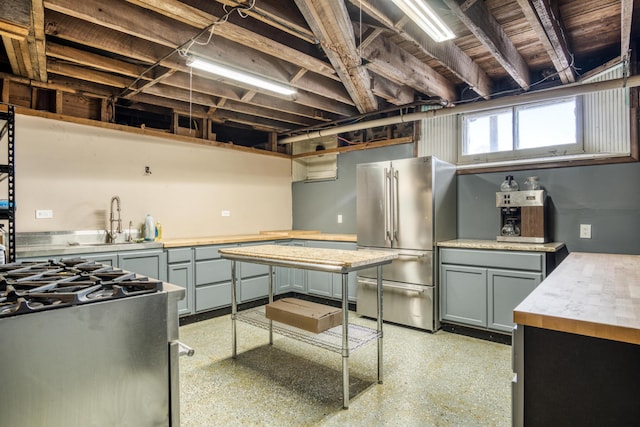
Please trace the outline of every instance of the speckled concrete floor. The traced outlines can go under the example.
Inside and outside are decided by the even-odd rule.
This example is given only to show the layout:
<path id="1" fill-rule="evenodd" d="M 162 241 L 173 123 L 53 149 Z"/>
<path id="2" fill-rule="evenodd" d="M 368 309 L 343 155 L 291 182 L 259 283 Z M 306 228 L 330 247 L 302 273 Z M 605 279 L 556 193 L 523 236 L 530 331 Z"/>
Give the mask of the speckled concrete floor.
<path id="1" fill-rule="evenodd" d="M 441 331 L 434 334 L 388 324 L 384 328 L 384 384 L 377 384 L 377 345 L 373 342 L 351 354 L 349 361 L 350 371 L 350 408 L 342 410 L 342 385 L 341 358 L 338 354 L 274 334 L 274 346 L 268 345 L 268 332 L 238 321 L 238 356 L 236 360 L 231 359 L 231 321 L 228 315 L 180 327 L 180 340 L 197 350 L 193 357 L 180 357 L 181 403 L 181 427 L 223 426 L 460 426 L 508 426 L 511 422 L 511 347 Z M 350 321 L 375 328 L 375 322 L 350 313 Z"/>

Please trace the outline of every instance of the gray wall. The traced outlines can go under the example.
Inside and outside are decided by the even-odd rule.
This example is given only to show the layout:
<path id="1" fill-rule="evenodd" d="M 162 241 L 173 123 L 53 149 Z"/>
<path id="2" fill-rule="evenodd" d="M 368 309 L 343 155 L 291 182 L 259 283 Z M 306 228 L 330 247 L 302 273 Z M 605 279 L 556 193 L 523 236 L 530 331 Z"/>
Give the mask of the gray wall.
<path id="1" fill-rule="evenodd" d="M 349 152 L 338 155 L 338 174 L 336 180 L 313 182 L 297 182 L 292 184 L 293 212 L 293 229 L 319 230 L 326 233 L 338 233 L 353 234 L 357 233 L 356 220 L 356 164 L 413 157 L 414 144 L 402 144 L 387 147 Z M 337 214 L 342 214 L 343 218 L 342 224 L 337 223 Z"/>
<path id="2" fill-rule="evenodd" d="M 640 254 L 640 193 L 635 186 L 640 185 L 640 163 L 572 167 L 524 171 L 511 173 L 521 186 L 526 177 L 534 175 L 539 177 L 548 197 L 548 221 L 550 238 L 556 241 L 565 242 L 569 251 Z M 356 177 L 356 164 L 362 163 L 413 157 L 413 145 L 403 145 L 346 153 L 338 156 L 338 179 L 331 181 L 293 184 L 293 229 L 315 229 L 328 233 L 356 233 L 356 206 L 355 199 Z M 483 239 L 494 240 L 499 230 L 499 212 L 495 205 L 495 194 L 506 173 L 485 173 L 458 176 L 458 238 Z M 592 239 L 579 239 L 579 224 L 592 224 Z M 337 214 L 343 214 L 343 224 L 337 224 Z"/>
<path id="3" fill-rule="evenodd" d="M 555 241 L 565 242 L 569 251 L 640 254 L 640 193 L 636 188 L 640 180 L 640 163 L 618 164 L 560 168 L 517 172 L 511 173 L 521 186 L 527 176 L 538 176 L 548 196 L 548 220 L 550 237 Z M 495 205 L 495 194 L 506 173 L 487 173 L 482 174 L 458 176 L 458 238 L 495 239 L 499 229 L 499 213 Z M 579 224 L 592 224 L 592 239 L 579 239 Z"/>

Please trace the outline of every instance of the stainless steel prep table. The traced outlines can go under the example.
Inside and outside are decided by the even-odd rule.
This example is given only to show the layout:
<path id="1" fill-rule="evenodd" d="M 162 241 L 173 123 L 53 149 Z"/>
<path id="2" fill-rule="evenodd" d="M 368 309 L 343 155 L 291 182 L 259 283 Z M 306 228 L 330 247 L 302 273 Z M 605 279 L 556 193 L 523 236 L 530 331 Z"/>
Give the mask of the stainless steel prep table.
<path id="1" fill-rule="evenodd" d="M 262 245 L 234 248 L 225 248 L 218 251 L 223 258 L 231 260 L 232 278 L 232 357 L 235 358 L 237 353 L 236 326 L 236 319 L 269 329 L 269 343 L 273 344 L 273 330 L 287 336 L 342 353 L 343 387 L 343 408 L 349 408 L 349 373 L 348 360 L 350 351 L 360 347 L 373 339 L 377 339 L 378 347 L 378 384 L 383 382 L 382 351 L 382 265 L 391 263 L 393 259 L 397 258 L 397 254 L 386 251 L 368 250 L 344 250 L 273 245 Z M 273 266 L 307 269 L 342 274 L 342 325 L 320 334 L 312 334 L 292 328 L 277 326 L 271 321 L 255 310 L 251 310 L 247 316 L 240 315 L 237 311 L 236 286 L 236 261 L 264 264 L 269 266 L 269 302 L 273 302 Z M 377 330 L 348 324 L 348 273 L 370 267 L 377 267 L 378 308 L 377 313 Z M 337 337 L 340 341 L 338 346 L 331 342 Z M 336 333 L 336 329 L 341 329 L 341 334 Z"/>

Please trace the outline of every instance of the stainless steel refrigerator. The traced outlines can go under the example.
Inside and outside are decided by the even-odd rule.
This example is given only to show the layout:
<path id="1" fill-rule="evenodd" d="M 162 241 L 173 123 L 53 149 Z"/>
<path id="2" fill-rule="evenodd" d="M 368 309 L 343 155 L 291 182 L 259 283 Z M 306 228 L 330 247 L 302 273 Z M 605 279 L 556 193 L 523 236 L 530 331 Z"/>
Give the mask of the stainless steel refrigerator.
<path id="1" fill-rule="evenodd" d="M 357 239 L 359 248 L 389 250 L 397 252 L 398 258 L 383 268 L 383 320 L 432 331 L 440 328 L 437 249 L 436 242 L 456 238 L 456 192 L 455 167 L 432 156 L 363 164 L 357 165 Z M 375 269 L 361 271 L 358 276 L 357 297 L 357 314 L 376 318 L 376 280 Z"/>

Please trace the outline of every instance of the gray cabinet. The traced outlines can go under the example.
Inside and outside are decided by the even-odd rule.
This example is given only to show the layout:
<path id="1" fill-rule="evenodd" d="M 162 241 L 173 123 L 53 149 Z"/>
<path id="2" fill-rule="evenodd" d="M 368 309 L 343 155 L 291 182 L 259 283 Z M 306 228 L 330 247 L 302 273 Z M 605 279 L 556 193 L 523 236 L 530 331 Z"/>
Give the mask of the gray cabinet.
<path id="1" fill-rule="evenodd" d="M 337 273 L 330 273 L 307 270 L 307 293 L 335 299 L 342 299 L 342 275 Z M 358 249 L 356 243 L 345 242 L 325 241 L 307 241 L 306 246 L 311 247 L 350 250 Z M 357 280 L 356 273 L 352 272 L 348 274 L 348 299 L 354 302 L 356 298 Z"/>
<path id="2" fill-rule="evenodd" d="M 175 285 L 185 287 L 185 298 L 178 302 L 178 313 L 180 316 L 192 314 L 194 311 L 194 300 L 195 296 L 194 283 L 193 276 L 194 278 L 193 249 L 191 248 L 167 249 L 167 281 Z"/>
<path id="3" fill-rule="evenodd" d="M 306 270 L 286 267 L 274 267 L 276 284 L 275 294 L 281 294 L 289 292 L 307 293 L 306 274 Z M 305 246 L 304 241 L 286 241 L 284 242 L 279 242 L 278 245 L 303 247 Z"/>
<path id="4" fill-rule="evenodd" d="M 510 333 L 513 327 L 513 309 L 542 281 L 546 274 L 546 253 L 442 248 L 440 252 L 440 304 L 442 321 L 462 324 L 480 328 Z"/>
<path id="5" fill-rule="evenodd" d="M 240 262 L 238 267 L 240 279 L 239 284 L 239 298 L 240 302 L 244 302 L 267 297 L 269 293 L 269 266 L 262 264 Z M 255 242 L 242 244 L 239 246 L 249 246 L 274 244 L 273 240 L 265 242 Z M 275 274 L 274 270 L 271 274 Z"/>
<path id="6" fill-rule="evenodd" d="M 231 262 L 220 257 L 218 249 L 226 247 L 233 247 L 238 245 L 232 244 L 228 245 L 198 246 L 194 248 L 194 260 L 195 272 L 194 276 L 195 292 L 195 311 L 199 312 L 227 306 L 231 305 Z"/>
<path id="7" fill-rule="evenodd" d="M 118 267 L 124 270 L 134 272 L 147 277 L 163 281 L 167 281 L 166 254 L 162 249 L 151 249 L 153 250 L 130 251 L 122 252 L 118 253 Z"/>

